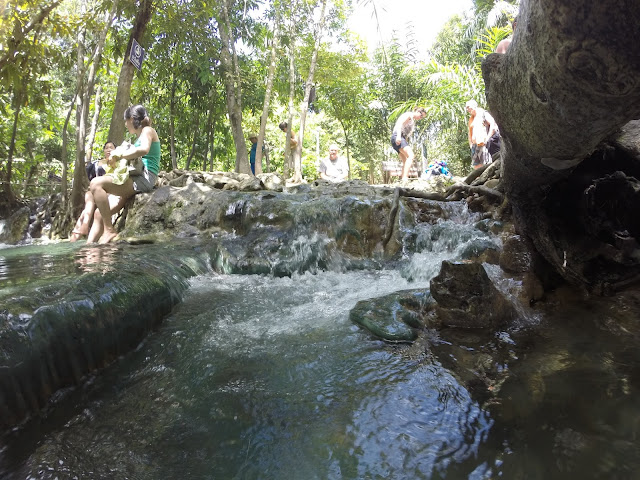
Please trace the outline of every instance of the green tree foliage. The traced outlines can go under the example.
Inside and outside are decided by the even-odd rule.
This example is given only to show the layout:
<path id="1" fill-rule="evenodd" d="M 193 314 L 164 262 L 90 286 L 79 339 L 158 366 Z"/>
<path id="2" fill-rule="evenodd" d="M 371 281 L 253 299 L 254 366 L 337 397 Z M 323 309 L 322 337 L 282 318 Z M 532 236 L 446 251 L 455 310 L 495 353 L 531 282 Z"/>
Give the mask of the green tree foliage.
<path id="1" fill-rule="evenodd" d="M 468 173 L 467 119 L 463 104 L 472 97 L 484 106 L 484 86 L 478 65 L 510 31 L 510 22 L 517 12 L 518 1 L 476 0 L 473 15 L 452 17 L 443 27 L 430 51 L 430 61 L 418 62 L 410 28 L 403 29 L 402 37 L 386 42 L 367 59 L 362 44 L 347 31 L 346 20 L 351 4 L 344 0 L 328 0 L 326 30 L 321 43 L 313 83 L 316 96 L 307 109 L 302 155 L 302 175 L 311 181 L 316 175 L 316 165 L 331 143 L 338 143 L 351 166 L 351 177 L 380 182 L 382 160 L 397 158 L 388 143 L 395 116 L 418 105 L 427 108 L 428 118 L 418 124 L 416 154 L 424 151 L 429 159 L 446 159 L 456 174 Z M 55 191 L 52 183 L 61 173 L 61 132 L 75 93 L 77 32 L 85 27 L 85 51 L 92 52 L 104 15 L 113 3 L 105 0 L 86 0 L 86 15 L 79 14 L 79 0 L 8 0 L 0 18 L 0 169 L 4 181 L 8 175 L 19 196 L 40 194 L 34 184 Z M 220 2 L 201 0 L 153 0 L 154 12 L 142 42 L 147 54 L 141 72 L 136 72 L 131 87 L 131 103 L 143 103 L 148 109 L 162 141 L 161 169 L 233 170 L 239 143 L 231 128 L 221 57 L 222 47 L 218 19 Z M 242 2 L 229 1 L 230 33 L 235 40 L 233 54 L 237 67 L 235 83 L 240 92 L 243 136 L 260 130 L 276 11 L 290 12 L 282 17 L 271 100 L 266 112 L 265 143 L 271 171 L 283 172 L 284 137 L 276 125 L 286 119 L 290 82 L 286 48 L 294 47 L 294 127 L 301 116 L 297 106 L 302 105 L 314 47 L 314 0 L 249 0 Z M 119 0 L 117 19 L 109 30 L 96 82 L 102 88 L 102 109 L 98 118 L 94 159 L 107 139 L 120 71 L 134 21 L 142 0 Z M 377 0 L 358 0 L 352 4 L 370 15 L 375 23 L 383 13 Z M 75 157 L 74 111 L 69 122 L 69 157 Z M 93 98 L 89 118 L 94 116 Z"/>
<path id="2" fill-rule="evenodd" d="M 51 74 L 57 62 L 64 63 L 64 38 L 71 33 L 76 17 L 68 17 L 55 13 L 62 0 L 57 0 L 44 3 L 36 2 L 10 1 L 5 4 L 0 19 L 0 83 L 0 174 L 2 184 L 2 198 L 0 202 L 10 206 L 16 202 L 16 191 L 20 196 L 22 187 L 27 187 L 39 178 L 39 165 L 43 159 L 44 150 L 40 147 L 47 141 L 49 129 L 47 112 L 52 93 L 52 85 L 55 81 Z"/>

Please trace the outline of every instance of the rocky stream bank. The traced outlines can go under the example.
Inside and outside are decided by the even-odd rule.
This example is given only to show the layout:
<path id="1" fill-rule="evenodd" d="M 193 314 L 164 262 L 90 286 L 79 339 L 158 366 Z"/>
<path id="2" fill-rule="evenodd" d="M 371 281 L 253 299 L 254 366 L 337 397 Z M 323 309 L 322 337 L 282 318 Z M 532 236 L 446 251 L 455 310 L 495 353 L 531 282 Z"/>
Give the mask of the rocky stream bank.
<path id="1" fill-rule="evenodd" d="M 79 276 L 40 280 L 28 277 L 7 279 L 0 312 L 0 412 L 4 429 L 44 410 L 59 389 L 81 382 L 86 375 L 103 367 L 138 344 L 179 301 L 190 277 L 211 270 L 227 274 L 286 276 L 332 270 L 402 268 L 403 261 L 435 238 L 438 226 L 443 220 L 470 221 L 473 233 L 457 261 L 443 260 L 440 271 L 430 282 L 430 289 L 406 290 L 356 303 L 349 319 L 402 353 L 430 352 L 459 377 L 484 406 L 498 405 L 519 416 L 517 397 L 502 394 L 513 370 L 520 369 L 520 377 L 529 375 L 530 394 L 543 401 L 545 380 L 572 368 L 556 358 L 535 358 L 532 371 L 521 370 L 522 355 L 512 346 L 515 337 L 521 346 L 539 340 L 539 333 L 522 327 L 557 317 L 562 308 L 606 312 L 600 325 L 607 335 L 640 335 L 636 320 L 640 298 L 633 290 L 611 298 L 594 297 L 566 285 L 539 255 L 531 243 L 515 231 L 501 187 L 500 161 L 452 184 L 415 182 L 403 187 L 373 186 L 357 181 L 334 184 L 322 182 L 286 187 L 278 176 L 266 174 L 259 178 L 238 174 L 173 171 L 162 175 L 159 186 L 148 194 L 137 195 L 119 220 L 122 240 L 114 245 L 84 246 L 75 254 L 94 255 L 95 259 L 84 264 Z M 4 240 L 47 234 L 47 221 L 55 212 L 55 199 L 35 209 L 24 208 L 5 223 Z M 126 263 L 127 267 L 108 268 L 112 258 Z M 153 254 L 146 254 L 149 244 L 154 244 Z"/>

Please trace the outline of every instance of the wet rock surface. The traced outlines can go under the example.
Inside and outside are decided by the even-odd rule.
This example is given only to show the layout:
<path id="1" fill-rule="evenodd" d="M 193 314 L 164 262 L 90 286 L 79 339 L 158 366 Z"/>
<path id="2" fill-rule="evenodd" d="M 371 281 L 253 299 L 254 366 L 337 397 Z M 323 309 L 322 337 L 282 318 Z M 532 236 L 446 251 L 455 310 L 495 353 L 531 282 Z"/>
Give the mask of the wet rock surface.
<path id="1" fill-rule="evenodd" d="M 437 320 L 427 314 L 433 309 L 433 301 L 427 290 L 408 290 L 394 293 L 386 296 L 358 302 L 350 313 L 350 320 L 356 324 L 364 328 L 376 337 L 389 342 L 410 342 L 417 339 L 419 331 L 427 328 L 434 327 Z"/>
<path id="2" fill-rule="evenodd" d="M 459 255 L 465 262 L 443 262 L 440 274 L 433 279 L 430 290 L 403 291 L 357 303 L 349 318 L 377 338 L 393 343 L 423 345 L 461 378 L 479 401 L 488 404 L 516 405 L 500 397 L 502 385 L 509 385 L 510 369 L 504 367 L 518 362 L 509 333 L 495 333 L 515 327 L 520 319 L 535 312 L 533 304 L 545 298 L 545 291 L 557 287 L 558 279 L 550 281 L 539 266 L 545 262 L 534 254 L 530 244 L 514 233 L 507 207 L 500 203 L 500 169 L 493 167 L 465 185 L 457 184 L 437 193 L 408 188 L 374 187 L 359 181 L 331 184 L 322 181 L 295 186 L 284 185 L 276 175 L 263 175 L 258 178 L 236 174 L 211 174 L 177 171 L 164 175 L 158 188 L 151 193 L 138 195 L 128 211 L 122 236 L 136 242 L 152 242 L 168 246 L 185 239 L 205 246 L 209 267 L 217 272 L 283 276 L 326 270 L 379 269 L 394 265 L 438 238 L 442 221 L 456 221 L 465 204 L 475 211 L 474 230 Z M 19 358 L 47 351 L 53 365 L 61 362 L 70 351 L 85 352 L 74 356 L 77 366 L 66 370 L 62 382 L 43 381 L 44 391 L 25 383 L 21 391 L 39 392 L 12 400 L 9 417 L 18 422 L 21 415 L 38 409 L 58 385 L 73 384 L 87 372 L 106 364 L 114 354 L 94 342 L 91 348 L 65 340 L 63 350 L 53 346 L 59 338 L 88 339 L 91 322 L 86 331 L 75 330 L 63 322 L 46 324 L 57 332 L 53 337 L 40 328 L 32 330 L 40 350 L 31 348 L 9 325 L 22 318 L 7 310 L 12 317 L 0 334 L 2 352 L 9 364 Z M 14 370 L 2 385 L 9 392 L 16 378 L 40 378 L 31 372 Z M 530 382 L 533 399 L 541 395 L 540 382 L 534 374 Z M 628 311 L 640 311 L 629 296 L 619 307 Z M 129 338 L 128 330 L 121 329 L 115 344 Z M 95 317 L 89 308 L 83 322 Z M 108 277 L 95 277 L 98 282 L 110 282 Z M 612 329 L 618 320 L 610 320 L 606 327 Z M 151 324 L 139 331 L 143 337 Z M 627 321 L 620 329 L 632 328 Z M 137 309 L 135 298 L 130 308 Z"/>
<path id="3" fill-rule="evenodd" d="M 30 210 L 28 206 L 24 206 L 14 212 L 6 219 L 0 221 L 0 243 L 15 244 L 24 239 L 26 236 L 29 224 Z"/>
<path id="4" fill-rule="evenodd" d="M 502 324 L 506 324 L 516 317 L 516 312 L 507 298 L 493 285 L 482 264 L 469 262 L 461 263 L 454 263 L 444 260 L 439 274 L 431 280 L 431 292 L 437 303 L 436 314 L 444 326 L 467 328 L 494 328 Z"/>
<path id="5" fill-rule="evenodd" d="M 57 390 L 80 383 L 88 374 L 108 365 L 120 356 L 134 349 L 180 301 L 188 286 L 187 278 L 208 272 L 208 254 L 199 246 L 159 246 L 148 252 L 148 246 L 104 246 L 46 255 L 46 265 L 38 265 L 39 278 L 34 278 L 25 265 L 35 265 L 28 253 L 21 255 L 17 252 L 9 259 L 1 258 L 7 270 L 17 269 L 24 272 L 23 276 L 15 275 L 8 282 L 4 277 L 0 303 L 0 429 L 12 426 L 43 408 Z"/>

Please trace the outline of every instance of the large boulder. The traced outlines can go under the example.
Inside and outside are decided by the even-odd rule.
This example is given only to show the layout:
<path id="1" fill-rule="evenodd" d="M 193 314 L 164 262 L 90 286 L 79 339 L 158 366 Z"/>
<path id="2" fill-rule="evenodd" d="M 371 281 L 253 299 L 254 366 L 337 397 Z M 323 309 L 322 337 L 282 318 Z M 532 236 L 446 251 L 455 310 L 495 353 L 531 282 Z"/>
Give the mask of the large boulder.
<path id="1" fill-rule="evenodd" d="M 502 158 L 504 165 L 502 184 L 512 207 L 517 231 L 531 239 L 534 246 L 565 280 L 600 294 L 624 288 L 640 279 L 640 253 L 636 247 L 640 237 L 632 232 L 635 223 L 624 211 L 632 211 L 637 199 L 623 208 L 619 189 L 611 189 L 596 202 L 590 201 L 611 182 L 599 181 L 619 171 L 618 185 L 628 191 L 636 189 L 632 178 L 640 178 L 640 156 L 637 124 L 629 122 L 640 117 L 640 56 L 636 47 L 628 45 L 640 21 L 640 2 L 611 0 L 595 2 L 588 0 L 532 0 L 521 3 L 514 38 L 506 54 L 490 54 L 482 64 L 489 109 L 499 125 L 503 140 Z M 598 217 L 597 210 L 604 216 L 614 215 L 614 221 L 594 233 L 589 224 L 591 218 Z"/>
<path id="2" fill-rule="evenodd" d="M 163 176 L 159 186 L 150 193 L 137 195 L 130 208 L 121 236 L 127 238 L 154 237 L 158 240 L 189 237 L 209 237 L 229 233 L 255 239 L 260 239 L 273 246 L 274 239 L 279 245 L 294 244 L 297 238 L 321 235 L 329 240 L 333 248 L 356 259 L 368 258 L 381 259 L 397 258 L 405 250 L 413 251 L 416 247 L 416 223 L 434 223 L 459 215 L 464 208 L 459 202 L 445 202 L 399 194 L 399 189 L 369 185 L 365 182 L 356 180 L 337 184 L 321 181 L 295 186 L 284 186 L 282 191 L 265 190 L 238 192 L 231 185 L 238 179 L 251 177 L 246 175 L 199 172 L 184 172 L 175 170 Z M 259 177 L 262 181 L 269 178 L 275 182 L 276 177 L 265 174 Z M 263 268 L 264 262 L 260 259 L 258 269 Z M 255 252 L 254 258 L 263 257 L 259 252 Z"/>

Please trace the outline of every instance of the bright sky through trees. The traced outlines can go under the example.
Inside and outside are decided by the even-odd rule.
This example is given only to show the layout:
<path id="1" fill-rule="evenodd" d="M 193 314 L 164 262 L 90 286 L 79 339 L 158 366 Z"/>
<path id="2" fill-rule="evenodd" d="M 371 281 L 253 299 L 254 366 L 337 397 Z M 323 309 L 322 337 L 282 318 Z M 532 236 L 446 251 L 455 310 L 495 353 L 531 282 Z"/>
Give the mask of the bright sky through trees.
<path id="1" fill-rule="evenodd" d="M 420 58 L 424 59 L 425 50 L 431 46 L 437 34 L 448 19 L 455 14 L 460 14 L 471 9 L 473 5 L 472 0 L 375 0 L 383 42 L 389 41 L 395 31 L 402 45 L 405 42 L 400 33 L 406 31 L 407 25 L 411 23 L 413 33 L 417 42 L 420 53 Z M 377 27 L 376 19 L 372 15 L 373 10 L 371 3 L 357 7 L 349 23 L 350 28 L 361 36 L 368 44 L 371 51 L 381 40 Z"/>

